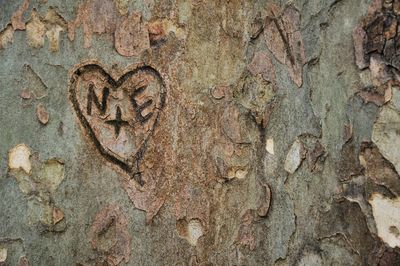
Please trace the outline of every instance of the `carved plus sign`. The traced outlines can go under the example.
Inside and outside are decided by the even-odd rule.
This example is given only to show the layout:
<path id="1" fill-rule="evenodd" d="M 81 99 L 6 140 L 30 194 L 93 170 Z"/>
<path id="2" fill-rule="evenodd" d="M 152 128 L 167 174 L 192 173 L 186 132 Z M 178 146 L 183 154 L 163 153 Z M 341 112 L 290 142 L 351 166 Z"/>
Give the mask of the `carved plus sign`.
<path id="1" fill-rule="evenodd" d="M 121 110 L 119 106 L 116 107 L 116 112 L 115 119 L 113 120 L 106 121 L 106 123 L 111 125 L 114 126 L 115 130 L 115 134 L 117 138 L 118 137 L 120 132 L 121 127 L 122 127 L 129 124 L 127 123 L 129 122 L 122 120 L 122 115 Z"/>

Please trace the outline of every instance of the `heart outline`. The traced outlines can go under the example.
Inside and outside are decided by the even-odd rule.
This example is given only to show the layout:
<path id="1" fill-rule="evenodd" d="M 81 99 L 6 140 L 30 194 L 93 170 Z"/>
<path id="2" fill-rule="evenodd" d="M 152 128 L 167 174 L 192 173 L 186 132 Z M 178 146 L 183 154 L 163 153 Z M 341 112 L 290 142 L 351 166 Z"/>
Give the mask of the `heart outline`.
<path id="1" fill-rule="evenodd" d="M 147 143 L 150 138 L 153 134 L 156 127 L 159 121 L 161 111 L 164 107 L 166 99 L 166 95 L 167 87 L 161 74 L 154 68 L 148 65 L 138 65 L 128 68 L 119 78 L 115 79 L 112 75 L 107 72 L 103 66 L 96 62 L 87 62 L 79 65 L 73 69 L 70 80 L 69 87 L 69 98 L 73 106 L 75 112 L 80 122 L 81 126 L 83 126 L 85 133 L 87 133 L 101 155 L 108 161 L 118 166 L 124 171 L 142 187 L 145 185 L 139 170 L 139 163 L 145 151 Z M 140 72 L 145 72 L 155 77 L 160 85 L 159 97 L 159 107 L 154 107 L 159 111 L 156 112 L 156 117 L 148 133 L 134 155 L 125 162 L 117 158 L 104 148 L 93 129 L 91 125 L 83 113 L 78 99 L 77 98 L 77 83 L 80 77 L 87 72 L 97 70 L 104 77 L 106 77 L 107 81 L 113 88 L 118 89 L 127 80 Z"/>

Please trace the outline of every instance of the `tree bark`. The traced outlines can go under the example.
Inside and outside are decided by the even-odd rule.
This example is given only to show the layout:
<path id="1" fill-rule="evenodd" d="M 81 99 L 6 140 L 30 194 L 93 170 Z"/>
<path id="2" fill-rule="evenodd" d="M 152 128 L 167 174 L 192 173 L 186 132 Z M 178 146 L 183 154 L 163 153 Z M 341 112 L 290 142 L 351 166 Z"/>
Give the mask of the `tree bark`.
<path id="1" fill-rule="evenodd" d="M 400 265 L 400 227 L 400 114 L 400 39 L 399 34 L 400 0 L 253 1 L 167 0 L 148 1 L 108 0 L 28 0 L 0 1 L 0 265 Z"/>

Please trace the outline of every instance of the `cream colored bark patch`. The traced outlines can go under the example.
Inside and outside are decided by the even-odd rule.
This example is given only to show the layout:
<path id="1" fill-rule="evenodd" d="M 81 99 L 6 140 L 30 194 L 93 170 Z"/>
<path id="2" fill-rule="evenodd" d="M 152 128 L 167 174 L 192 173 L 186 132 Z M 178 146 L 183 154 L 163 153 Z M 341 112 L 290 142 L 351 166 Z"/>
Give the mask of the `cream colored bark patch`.
<path id="1" fill-rule="evenodd" d="M 198 239 L 203 235 L 203 231 L 201 223 L 197 220 L 191 220 L 188 225 L 188 235 L 187 239 L 189 243 L 193 246 L 196 246 L 197 244 Z"/>
<path id="2" fill-rule="evenodd" d="M 34 177 L 35 181 L 40 184 L 44 186 L 47 189 L 51 191 L 55 191 L 64 178 L 64 163 L 56 159 L 52 159 L 47 161 L 43 164 L 43 165 L 38 175 Z"/>
<path id="3" fill-rule="evenodd" d="M 268 138 L 266 142 L 266 149 L 269 154 L 274 155 L 274 140 L 272 138 Z"/>
<path id="4" fill-rule="evenodd" d="M 378 236 L 392 248 L 396 247 L 400 247 L 400 197 L 393 200 L 376 193 L 372 195 L 369 201 L 370 205 L 372 206 L 373 214 L 378 232 Z"/>
<path id="5" fill-rule="evenodd" d="M 114 0 L 114 2 L 118 11 L 120 14 L 121 15 L 127 15 L 129 11 L 129 0 Z"/>
<path id="6" fill-rule="evenodd" d="M 181 238 L 182 238 L 186 239 L 191 246 L 196 246 L 197 244 L 198 239 L 204 234 L 203 229 L 201 222 L 197 219 L 193 219 L 188 222 L 187 224 L 186 220 L 181 220 L 177 221 L 177 230 Z"/>
<path id="7" fill-rule="evenodd" d="M 63 17 L 59 14 L 58 14 L 54 8 L 49 8 L 47 14 L 46 12 L 45 18 L 41 20 L 44 23 L 46 31 L 45 35 L 47 36 L 49 43 L 49 50 L 53 52 L 55 52 L 59 51 L 60 47 L 59 41 L 60 37 L 60 33 L 66 30 L 67 28 L 67 24 Z M 44 34 L 41 31 L 40 34 Z"/>
<path id="8" fill-rule="evenodd" d="M 12 27 L 13 26 L 8 25 L 4 30 L 0 32 L 0 49 L 2 49 L 8 44 L 13 42 L 13 37 L 14 31 Z"/>
<path id="9" fill-rule="evenodd" d="M 34 9 L 31 14 L 31 20 L 26 24 L 27 38 L 28 44 L 32 47 L 39 48 L 43 46 L 44 44 L 44 38 L 45 32 L 46 30 L 45 25 L 41 20 L 38 14 Z"/>
<path id="10" fill-rule="evenodd" d="M 393 109 L 388 106 L 384 106 L 381 111 L 376 122 L 375 123 L 373 128 L 372 141 L 376 144 L 383 156 L 393 164 L 397 172 L 400 173 L 400 152 L 398 148 L 400 145 L 400 139 L 398 133 L 400 130 L 400 116 L 397 110 Z"/>
<path id="11" fill-rule="evenodd" d="M 286 171 L 292 174 L 297 170 L 301 163 L 304 158 L 305 152 L 303 145 L 299 140 L 296 140 L 292 145 L 288 153 L 285 161 L 285 165 L 284 167 Z"/>
<path id="12" fill-rule="evenodd" d="M 31 153 L 28 147 L 24 144 L 19 144 L 13 148 L 9 151 L 9 158 L 8 165 L 10 170 L 15 170 L 20 169 L 25 170 L 26 174 L 30 174 L 32 166 L 31 167 L 30 157 Z"/>
<path id="13" fill-rule="evenodd" d="M 247 171 L 245 170 L 240 169 L 235 172 L 235 177 L 238 179 L 244 179 L 247 175 Z"/>
<path id="14" fill-rule="evenodd" d="M 0 247 L 0 263 L 2 263 L 6 261 L 7 257 L 7 249 L 2 247 Z"/>
<path id="15" fill-rule="evenodd" d="M 236 166 L 232 167 L 228 170 L 227 177 L 229 179 L 237 178 L 238 179 L 243 179 L 247 177 L 248 171 L 243 167 L 234 167 Z"/>
<path id="16" fill-rule="evenodd" d="M 58 25 L 55 25 L 48 30 L 46 31 L 46 35 L 49 40 L 49 47 L 50 51 L 55 52 L 59 51 L 59 40 L 60 32 L 64 31 L 64 29 Z"/>

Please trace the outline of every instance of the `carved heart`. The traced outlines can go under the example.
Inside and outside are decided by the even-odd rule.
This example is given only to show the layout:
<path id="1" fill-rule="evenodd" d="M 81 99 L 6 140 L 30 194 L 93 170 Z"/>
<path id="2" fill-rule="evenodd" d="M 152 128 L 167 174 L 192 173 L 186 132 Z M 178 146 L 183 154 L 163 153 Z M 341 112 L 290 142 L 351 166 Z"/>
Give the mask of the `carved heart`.
<path id="1" fill-rule="evenodd" d="M 125 171 L 141 185 L 143 184 L 137 169 L 140 160 L 143 154 L 148 140 L 152 134 L 157 123 L 160 112 L 165 102 L 166 88 L 161 76 L 154 68 L 147 66 L 139 67 L 126 73 L 116 80 L 101 67 L 95 64 L 88 64 L 78 68 L 72 75 L 70 86 L 70 99 L 78 117 L 84 129 L 102 155 L 111 162 L 117 165 Z"/>

